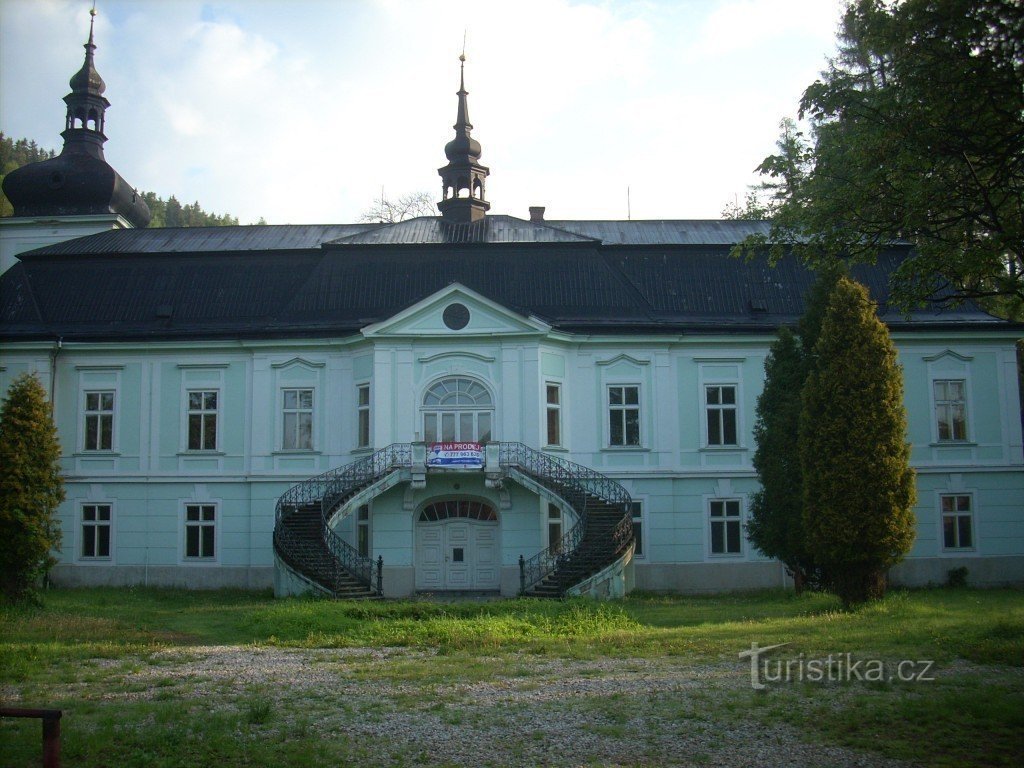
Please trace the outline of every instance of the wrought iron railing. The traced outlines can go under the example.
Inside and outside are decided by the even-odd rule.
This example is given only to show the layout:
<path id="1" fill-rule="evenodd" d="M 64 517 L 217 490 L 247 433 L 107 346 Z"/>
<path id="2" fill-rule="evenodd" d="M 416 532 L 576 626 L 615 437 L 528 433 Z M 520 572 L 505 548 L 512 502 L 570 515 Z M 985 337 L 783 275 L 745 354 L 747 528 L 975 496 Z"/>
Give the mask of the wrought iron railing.
<path id="1" fill-rule="evenodd" d="M 382 590 L 382 561 L 360 555 L 357 549 L 343 540 L 329 523 L 338 507 L 354 494 L 394 470 L 410 466 L 412 457 L 411 445 L 399 443 L 390 445 L 365 458 L 300 482 L 286 491 L 278 500 L 275 511 L 274 543 L 280 555 L 292 565 L 301 566 L 302 539 L 284 523 L 303 506 L 318 504 L 321 512 L 321 530 L 324 543 L 331 555 L 330 589 L 336 588 L 345 573 L 379 594 Z"/>
<path id="2" fill-rule="evenodd" d="M 612 533 L 616 555 L 625 549 L 632 537 L 632 520 L 629 511 L 630 495 L 619 483 L 585 466 L 537 450 L 519 442 L 502 442 L 499 449 L 499 464 L 503 469 L 516 468 L 569 504 L 578 520 L 561 538 L 529 559 L 520 558 L 520 591 L 523 593 L 553 573 L 576 553 L 585 537 L 588 523 L 588 502 L 592 499 L 621 506 L 623 516 Z"/>

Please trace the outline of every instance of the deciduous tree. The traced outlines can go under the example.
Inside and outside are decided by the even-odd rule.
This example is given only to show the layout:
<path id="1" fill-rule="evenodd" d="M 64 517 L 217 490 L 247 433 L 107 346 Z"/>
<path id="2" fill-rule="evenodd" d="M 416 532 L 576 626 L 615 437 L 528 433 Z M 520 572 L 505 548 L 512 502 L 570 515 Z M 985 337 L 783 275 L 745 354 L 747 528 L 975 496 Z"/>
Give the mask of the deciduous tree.
<path id="1" fill-rule="evenodd" d="M 799 115 L 810 122 L 810 138 L 786 127 L 777 154 L 766 158 L 758 170 L 772 180 L 779 195 L 770 235 L 749 238 L 737 251 L 759 250 L 769 244 L 775 257 L 791 248 L 806 259 L 841 257 L 871 261 L 886 244 L 908 239 L 917 247 L 896 272 L 893 298 L 905 307 L 925 302 L 1000 297 L 1019 309 L 1024 293 L 1024 4 L 1017 0 L 855 0 L 845 12 L 839 36 L 839 54 L 819 80 L 805 89 Z"/>

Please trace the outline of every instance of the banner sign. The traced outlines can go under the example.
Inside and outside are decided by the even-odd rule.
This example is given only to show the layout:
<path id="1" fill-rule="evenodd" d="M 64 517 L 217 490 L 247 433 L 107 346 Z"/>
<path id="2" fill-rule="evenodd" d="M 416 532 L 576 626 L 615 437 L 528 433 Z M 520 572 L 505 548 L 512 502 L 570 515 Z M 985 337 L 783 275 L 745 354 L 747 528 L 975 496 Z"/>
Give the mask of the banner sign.
<path id="1" fill-rule="evenodd" d="M 445 442 L 429 444 L 427 452 L 427 466 L 442 467 L 476 469 L 484 468 L 484 452 L 481 444 L 469 442 Z"/>

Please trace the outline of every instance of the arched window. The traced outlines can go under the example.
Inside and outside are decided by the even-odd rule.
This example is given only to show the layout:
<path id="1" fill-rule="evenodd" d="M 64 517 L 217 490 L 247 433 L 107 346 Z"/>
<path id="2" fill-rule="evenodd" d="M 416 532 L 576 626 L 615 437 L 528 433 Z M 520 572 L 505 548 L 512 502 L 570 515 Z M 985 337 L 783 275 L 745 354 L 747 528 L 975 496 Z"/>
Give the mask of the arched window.
<path id="1" fill-rule="evenodd" d="M 427 443 L 442 442 L 474 442 L 485 443 L 491 440 L 491 430 L 494 407 L 491 393 L 480 383 L 472 379 L 461 377 L 452 377 L 435 382 L 425 393 L 422 405 L 423 413 L 424 439 Z"/>
<path id="2" fill-rule="evenodd" d="M 468 500 L 446 500 L 427 505 L 420 513 L 418 518 L 418 522 L 439 522 L 449 519 L 459 518 L 487 522 L 497 522 L 497 515 L 493 507 L 483 502 Z"/>

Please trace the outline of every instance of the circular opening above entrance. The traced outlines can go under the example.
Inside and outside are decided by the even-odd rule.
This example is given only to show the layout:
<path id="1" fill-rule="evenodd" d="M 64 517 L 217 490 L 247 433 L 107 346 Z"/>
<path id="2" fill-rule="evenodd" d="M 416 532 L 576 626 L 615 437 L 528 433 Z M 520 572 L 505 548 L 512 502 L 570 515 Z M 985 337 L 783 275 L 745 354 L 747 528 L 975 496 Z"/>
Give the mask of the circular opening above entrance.
<path id="1" fill-rule="evenodd" d="M 443 318 L 444 325 L 452 330 L 460 330 L 466 327 L 470 318 L 470 313 L 467 307 L 460 303 L 453 303 L 444 309 Z"/>

